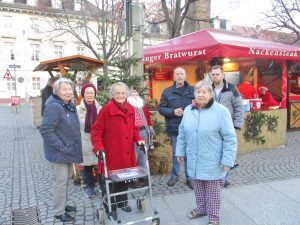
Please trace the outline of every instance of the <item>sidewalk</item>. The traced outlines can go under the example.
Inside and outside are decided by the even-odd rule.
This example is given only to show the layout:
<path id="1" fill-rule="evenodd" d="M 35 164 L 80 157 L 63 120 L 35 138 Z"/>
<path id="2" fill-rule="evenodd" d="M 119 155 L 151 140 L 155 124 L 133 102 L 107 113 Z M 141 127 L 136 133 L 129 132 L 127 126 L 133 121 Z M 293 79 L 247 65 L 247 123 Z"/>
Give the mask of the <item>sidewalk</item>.
<path id="1" fill-rule="evenodd" d="M 221 225 L 300 225 L 300 131 L 288 132 L 288 144 L 283 148 L 255 152 L 239 155 L 238 160 L 240 167 L 232 172 L 231 179 L 233 186 L 223 191 L 223 201 L 221 211 Z M 0 224 L 6 225 L 10 224 L 10 214 L 13 209 L 23 209 L 34 206 L 38 206 L 41 212 L 42 224 L 64 224 L 54 220 L 53 211 L 51 173 L 49 163 L 44 159 L 41 139 L 38 130 L 32 128 L 30 106 L 23 107 L 21 112 L 17 115 L 12 114 L 10 107 L 0 105 L 0 161 Z M 168 175 L 152 176 L 154 205 L 160 214 L 161 225 L 205 225 L 208 221 L 206 217 L 194 220 L 188 220 L 185 215 L 196 206 L 193 193 L 185 184 L 185 180 L 182 176 L 179 182 L 172 188 L 167 186 Z M 98 224 L 96 213 L 99 196 L 92 200 L 86 198 L 80 187 L 72 185 L 69 192 L 70 202 L 76 206 L 75 222 L 65 224 L 88 225 Z"/>

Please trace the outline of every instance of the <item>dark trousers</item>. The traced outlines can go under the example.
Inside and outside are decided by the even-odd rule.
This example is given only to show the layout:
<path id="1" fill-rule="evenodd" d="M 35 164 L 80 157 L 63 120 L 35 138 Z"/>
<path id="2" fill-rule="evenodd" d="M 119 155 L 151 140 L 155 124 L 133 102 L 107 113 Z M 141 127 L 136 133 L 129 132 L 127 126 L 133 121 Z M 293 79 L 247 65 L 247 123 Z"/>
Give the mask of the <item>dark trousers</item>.
<path id="1" fill-rule="evenodd" d="M 94 188 L 95 186 L 93 176 L 93 170 L 94 166 L 84 166 L 83 173 L 83 175 L 87 188 Z"/>
<path id="2" fill-rule="evenodd" d="M 112 211 L 116 211 L 118 206 L 119 209 L 120 208 L 125 207 L 128 203 L 128 195 L 126 194 L 121 194 L 123 195 L 119 195 L 112 197 L 111 198 Z M 116 193 L 129 190 L 128 189 L 128 185 L 124 182 L 119 182 L 115 183 L 110 183 L 109 185 L 110 193 Z M 102 193 L 102 198 L 106 195 L 107 195 L 106 189 L 105 180 L 103 176 L 101 176 L 100 181 L 100 186 Z M 105 204 L 103 204 L 107 212 L 109 212 L 108 206 L 105 202 L 107 202 L 107 199 L 105 199 L 104 203 Z"/>

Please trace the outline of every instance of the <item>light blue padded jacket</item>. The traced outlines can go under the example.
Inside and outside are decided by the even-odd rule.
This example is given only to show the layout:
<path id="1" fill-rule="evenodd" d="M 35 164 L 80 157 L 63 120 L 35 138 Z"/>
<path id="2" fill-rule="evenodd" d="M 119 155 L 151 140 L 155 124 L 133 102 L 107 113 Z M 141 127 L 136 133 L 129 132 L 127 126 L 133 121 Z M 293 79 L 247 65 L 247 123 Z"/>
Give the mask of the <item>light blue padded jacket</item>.
<path id="1" fill-rule="evenodd" d="M 184 111 L 184 115 L 179 127 L 179 134 L 177 140 L 176 151 L 175 156 L 187 156 L 187 170 L 188 174 L 192 179 L 205 180 L 215 180 L 224 178 L 226 173 L 223 169 L 223 165 L 232 167 L 234 165 L 237 151 L 237 138 L 229 110 L 226 107 L 211 99 L 206 108 L 200 110 L 191 104 Z"/>

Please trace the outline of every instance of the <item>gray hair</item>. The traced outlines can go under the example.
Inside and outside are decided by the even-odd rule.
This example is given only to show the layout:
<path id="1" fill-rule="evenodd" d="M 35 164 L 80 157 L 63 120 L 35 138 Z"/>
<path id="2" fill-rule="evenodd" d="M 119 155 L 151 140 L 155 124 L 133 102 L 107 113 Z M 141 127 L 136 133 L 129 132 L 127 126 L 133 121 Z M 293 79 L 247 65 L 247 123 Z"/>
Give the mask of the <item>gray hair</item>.
<path id="1" fill-rule="evenodd" d="M 180 67 L 176 67 L 174 70 L 174 75 L 176 71 L 180 69 L 184 71 L 185 75 L 186 74 L 186 70 L 184 68 Z"/>
<path id="2" fill-rule="evenodd" d="M 203 87 L 207 89 L 210 93 L 210 95 L 211 93 L 213 97 L 214 94 L 213 89 L 211 84 L 206 81 L 200 81 L 196 83 L 194 87 L 194 92 L 195 94 L 197 90 Z"/>
<path id="3" fill-rule="evenodd" d="M 72 80 L 65 78 L 61 77 L 63 78 L 59 78 L 54 84 L 53 89 L 53 94 L 58 95 L 61 85 L 61 84 L 65 83 L 66 84 L 70 84 L 72 88 L 73 91 L 74 89 L 74 84 Z"/>
<path id="4" fill-rule="evenodd" d="M 128 93 L 129 89 L 127 85 L 125 83 L 121 82 L 117 82 L 113 84 L 110 88 L 109 94 L 111 98 L 112 98 L 115 91 L 115 89 L 117 86 L 124 87 L 126 89 L 127 95 L 126 93 L 126 98 L 128 97 Z"/>

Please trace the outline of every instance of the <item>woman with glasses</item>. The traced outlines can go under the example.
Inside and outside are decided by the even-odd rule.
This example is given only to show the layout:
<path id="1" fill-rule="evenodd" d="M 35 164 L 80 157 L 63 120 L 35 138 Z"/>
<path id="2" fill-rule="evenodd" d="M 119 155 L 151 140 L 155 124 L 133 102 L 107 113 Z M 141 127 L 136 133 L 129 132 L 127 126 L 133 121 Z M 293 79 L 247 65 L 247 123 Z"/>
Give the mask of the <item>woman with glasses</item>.
<path id="1" fill-rule="evenodd" d="M 106 155 L 107 171 L 128 168 L 136 166 L 136 158 L 134 146 L 135 142 L 139 144 L 145 144 L 145 143 L 140 136 L 137 128 L 135 125 L 135 116 L 133 107 L 127 102 L 128 92 L 129 90 L 126 84 L 121 82 L 117 82 L 111 86 L 110 91 L 111 100 L 105 105 L 101 109 L 91 131 L 91 138 L 95 154 L 99 156 L 99 151 L 104 151 Z M 112 209 L 111 216 L 117 221 L 117 208 L 121 208 L 123 211 L 128 212 L 132 211 L 131 207 L 128 204 L 128 198 L 127 194 L 123 194 L 111 199 L 112 205 Z M 112 183 L 110 187 L 110 193 L 115 193 L 125 191 L 128 189 L 127 185 L 123 182 L 119 182 L 117 183 Z M 100 178 L 100 186 L 103 195 L 106 193 L 104 180 Z M 104 171 L 102 162 L 99 162 L 98 167 L 99 174 L 104 176 Z M 104 205 L 108 213 L 108 207 L 104 204 Z"/>
<path id="2" fill-rule="evenodd" d="M 72 100 L 74 87 L 71 80 L 65 78 L 61 78 L 55 82 L 53 89 L 53 94 L 48 99 L 45 104 L 46 105 L 39 131 L 43 139 L 45 157 L 50 163 L 53 170 L 53 184 L 54 212 L 55 218 L 65 222 L 72 221 L 74 218 L 67 213 L 69 212 L 76 212 L 76 207 L 67 205 L 67 191 L 69 182 L 72 172 L 72 163 L 81 163 L 83 159 L 82 154 L 82 149 L 80 129 L 76 106 Z"/>

